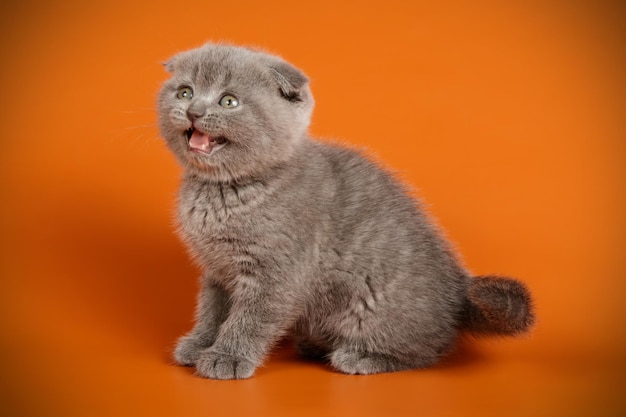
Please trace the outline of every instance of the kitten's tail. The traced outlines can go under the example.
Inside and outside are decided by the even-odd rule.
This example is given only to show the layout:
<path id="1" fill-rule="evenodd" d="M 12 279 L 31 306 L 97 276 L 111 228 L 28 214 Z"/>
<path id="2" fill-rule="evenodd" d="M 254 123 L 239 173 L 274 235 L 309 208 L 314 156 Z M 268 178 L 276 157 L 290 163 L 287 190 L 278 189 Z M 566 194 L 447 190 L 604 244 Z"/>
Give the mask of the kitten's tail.
<path id="1" fill-rule="evenodd" d="M 471 279 L 467 295 L 464 327 L 472 333 L 479 335 L 501 335 L 510 336 L 522 333 L 530 329 L 535 321 L 534 308 L 530 293 L 524 284 L 514 279 L 494 276 L 479 276 Z"/>

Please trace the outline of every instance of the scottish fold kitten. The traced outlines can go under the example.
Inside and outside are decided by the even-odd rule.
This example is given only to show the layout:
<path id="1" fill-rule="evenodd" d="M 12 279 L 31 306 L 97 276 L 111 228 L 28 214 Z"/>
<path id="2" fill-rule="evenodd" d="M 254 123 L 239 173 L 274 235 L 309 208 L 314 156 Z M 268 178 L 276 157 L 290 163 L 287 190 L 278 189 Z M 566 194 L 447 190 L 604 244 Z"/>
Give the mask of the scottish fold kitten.
<path id="1" fill-rule="evenodd" d="M 404 187 L 386 171 L 353 150 L 318 142 L 306 135 L 314 102 L 305 74 L 280 58 L 245 48 L 210 44 L 176 55 L 165 64 L 172 77 L 164 83 L 159 99 L 159 123 L 163 138 L 185 171 L 179 195 L 178 221 L 180 234 L 203 271 L 194 328 L 179 341 L 173 356 L 180 365 L 194 366 L 200 376 L 221 379 L 250 378 L 278 339 L 290 334 L 302 355 L 328 360 L 335 369 L 346 374 L 371 374 L 432 366 L 451 349 L 460 331 L 466 330 L 475 334 L 516 335 L 529 329 L 534 319 L 530 294 L 520 281 L 492 276 L 472 277 L 459 262 L 453 252 Z"/>

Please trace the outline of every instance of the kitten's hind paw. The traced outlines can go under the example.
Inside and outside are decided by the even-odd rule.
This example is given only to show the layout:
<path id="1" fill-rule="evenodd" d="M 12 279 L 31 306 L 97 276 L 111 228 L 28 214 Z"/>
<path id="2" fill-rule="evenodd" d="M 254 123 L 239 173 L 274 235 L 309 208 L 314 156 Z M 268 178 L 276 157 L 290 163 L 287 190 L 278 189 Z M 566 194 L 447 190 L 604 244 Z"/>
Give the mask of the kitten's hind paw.
<path id="1" fill-rule="evenodd" d="M 208 378 L 217 379 L 245 379 L 251 377 L 257 367 L 252 362 L 244 358 L 215 352 L 210 349 L 208 349 L 201 353 L 196 363 L 196 371 L 198 375 Z"/>
<path id="2" fill-rule="evenodd" d="M 173 356 L 177 364 L 184 366 L 195 366 L 201 352 L 211 346 L 210 345 L 202 342 L 195 336 L 188 335 L 180 338 L 177 343 Z"/>
<path id="3" fill-rule="evenodd" d="M 358 374 L 363 375 L 399 371 L 414 368 L 414 367 L 399 360 L 393 356 L 377 353 L 356 351 L 342 348 L 335 350 L 331 355 L 330 359 L 332 366 L 340 372 L 353 375 Z"/>

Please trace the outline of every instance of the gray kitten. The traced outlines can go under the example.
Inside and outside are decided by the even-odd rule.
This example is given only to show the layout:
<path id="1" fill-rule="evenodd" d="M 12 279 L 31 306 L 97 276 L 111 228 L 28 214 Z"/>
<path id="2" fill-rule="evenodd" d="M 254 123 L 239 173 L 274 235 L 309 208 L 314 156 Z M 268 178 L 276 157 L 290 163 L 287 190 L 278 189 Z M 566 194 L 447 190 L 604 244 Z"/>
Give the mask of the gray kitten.
<path id="1" fill-rule="evenodd" d="M 301 354 L 315 358 L 326 358 L 336 370 L 349 374 L 371 374 L 432 366 L 451 349 L 461 329 L 477 334 L 514 335 L 526 331 L 534 321 L 531 298 L 523 284 L 512 279 L 495 277 L 471 277 L 404 187 L 387 172 L 355 151 L 310 140 L 307 131 L 314 103 L 305 74 L 278 57 L 243 48 L 210 44 L 174 56 L 165 66 L 173 75 L 163 86 L 159 99 L 159 119 L 162 136 L 184 169 L 178 216 L 180 233 L 203 272 L 194 329 L 179 340 L 174 355 L 178 364 L 194 366 L 201 376 L 220 379 L 249 378 L 278 340 L 289 333 L 294 339 Z"/>

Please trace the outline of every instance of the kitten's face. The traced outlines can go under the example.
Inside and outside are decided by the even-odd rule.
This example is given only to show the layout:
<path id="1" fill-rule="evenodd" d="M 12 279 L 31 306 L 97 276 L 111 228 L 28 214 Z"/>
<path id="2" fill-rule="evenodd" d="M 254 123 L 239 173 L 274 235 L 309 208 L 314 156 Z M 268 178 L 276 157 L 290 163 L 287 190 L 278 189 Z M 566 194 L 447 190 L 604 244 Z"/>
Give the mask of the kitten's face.
<path id="1" fill-rule="evenodd" d="M 174 75 L 164 84 L 159 97 L 159 122 L 162 136 L 181 164 L 196 174 L 215 181 L 232 181 L 261 174 L 267 169 L 286 161 L 306 134 L 313 105 L 307 78 L 299 71 L 279 58 L 241 48 L 223 46 L 207 45 L 200 48 L 179 54 L 167 63 L 166 67 Z"/>

